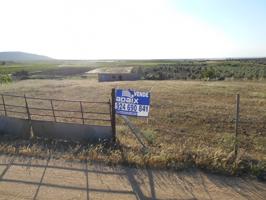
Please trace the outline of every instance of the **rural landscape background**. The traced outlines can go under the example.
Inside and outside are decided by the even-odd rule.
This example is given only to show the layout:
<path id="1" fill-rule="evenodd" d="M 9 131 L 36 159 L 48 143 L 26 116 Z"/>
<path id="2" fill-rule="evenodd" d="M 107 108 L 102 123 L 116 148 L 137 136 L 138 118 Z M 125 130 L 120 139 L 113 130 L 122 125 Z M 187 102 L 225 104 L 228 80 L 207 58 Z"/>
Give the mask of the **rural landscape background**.
<path id="1" fill-rule="evenodd" d="M 2 61 L 1 69 L 1 93 L 25 95 L 32 97 L 87 100 L 91 101 L 96 100 L 109 101 L 111 88 L 130 88 L 138 90 L 151 92 L 151 111 L 148 119 L 129 118 L 140 131 L 148 148 L 144 153 L 141 145 L 121 118 L 117 119 L 118 144 L 114 146 L 73 144 L 69 145 L 59 142 L 34 139 L 30 143 L 20 140 L 1 140 L 0 152 L 5 153 L 42 157 L 46 157 L 49 151 L 53 151 L 52 155 L 72 159 L 85 160 L 83 159 L 100 160 L 114 164 L 122 164 L 138 166 L 148 166 L 158 168 L 182 169 L 195 166 L 200 168 L 227 174 L 246 174 L 263 177 L 266 165 L 266 136 L 265 117 L 266 95 L 265 91 L 266 65 L 266 59 L 254 59 L 200 60 L 114 60 L 92 61 L 80 60 L 76 61 L 66 60 L 24 61 Z M 122 72 L 127 73 L 131 71 L 139 74 L 142 80 L 134 81 L 106 82 L 97 82 L 97 72 Z M 239 156 L 234 159 L 236 93 L 240 95 Z M 61 108 L 71 108 L 75 109 L 75 105 L 55 105 Z M 100 110 L 91 107 L 90 110 Z M 15 116 L 11 112 L 9 116 Z"/>
<path id="2" fill-rule="evenodd" d="M 0 199 L 84 199 L 147 200 L 246 199 L 266 200 L 266 25 L 266 0 L 244 1 L 240 0 L 103 0 L 9 0 L 1 1 L 0 22 L 1 26 L 0 37 Z M 127 112 L 135 116 L 129 116 Z"/>

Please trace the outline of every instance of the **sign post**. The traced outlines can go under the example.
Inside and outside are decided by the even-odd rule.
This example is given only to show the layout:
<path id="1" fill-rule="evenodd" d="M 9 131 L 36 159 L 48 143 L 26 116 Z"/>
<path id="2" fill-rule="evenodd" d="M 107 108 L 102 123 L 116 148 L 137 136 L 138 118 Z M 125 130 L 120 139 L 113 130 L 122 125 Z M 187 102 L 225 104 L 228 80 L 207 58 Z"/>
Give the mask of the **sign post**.
<path id="1" fill-rule="evenodd" d="M 115 98 L 116 100 L 115 93 L 115 88 L 113 88 L 111 94 L 111 109 L 112 107 L 111 112 L 111 122 L 113 137 L 113 141 L 116 142 L 116 117 L 115 102 Z"/>
<path id="2" fill-rule="evenodd" d="M 239 110 L 240 100 L 240 96 L 238 93 L 236 96 L 236 112 L 235 127 L 235 134 L 234 149 L 235 159 L 237 158 L 238 150 L 238 135 L 239 119 L 239 112 L 240 108 Z"/>

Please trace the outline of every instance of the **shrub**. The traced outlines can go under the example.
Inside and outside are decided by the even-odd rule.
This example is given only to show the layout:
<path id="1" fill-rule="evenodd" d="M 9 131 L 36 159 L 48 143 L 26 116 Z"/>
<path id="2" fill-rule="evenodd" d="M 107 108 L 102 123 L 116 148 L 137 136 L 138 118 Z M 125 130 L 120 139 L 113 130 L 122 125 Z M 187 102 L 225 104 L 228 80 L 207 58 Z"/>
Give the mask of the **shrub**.
<path id="1" fill-rule="evenodd" d="M 0 75 L 0 83 L 3 84 L 12 82 L 12 79 L 10 75 Z"/>
<path id="2" fill-rule="evenodd" d="M 206 61 L 198 62 L 200 61 L 176 61 L 176 63 L 170 64 L 159 64 L 152 66 L 147 67 L 145 66 L 139 66 L 133 69 L 134 71 L 140 74 L 144 79 L 151 80 L 167 80 L 190 79 L 225 80 L 226 78 L 243 79 L 256 79 L 261 80 L 266 78 L 266 58 L 264 63 L 264 59 L 256 59 L 246 60 L 242 60 L 224 60 L 212 62 Z"/>
<path id="3" fill-rule="evenodd" d="M 209 68 L 205 68 L 202 72 L 201 76 L 203 77 L 201 78 L 208 79 L 212 79 L 216 78 L 215 70 L 211 67 Z"/>

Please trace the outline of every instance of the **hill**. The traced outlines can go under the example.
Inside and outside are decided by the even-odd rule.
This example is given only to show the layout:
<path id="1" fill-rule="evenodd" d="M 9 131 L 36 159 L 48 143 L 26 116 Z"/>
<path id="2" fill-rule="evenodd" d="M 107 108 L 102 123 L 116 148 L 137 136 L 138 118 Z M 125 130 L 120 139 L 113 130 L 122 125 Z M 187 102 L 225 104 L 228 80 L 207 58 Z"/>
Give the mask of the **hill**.
<path id="1" fill-rule="evenodd" d="M 0 52 L 0 61 L 37 61 L 48 60 L 52 60 L 52 58 L 45 56 L 34 54 L 23 52 L 9 51 L 11 52 Z"/>

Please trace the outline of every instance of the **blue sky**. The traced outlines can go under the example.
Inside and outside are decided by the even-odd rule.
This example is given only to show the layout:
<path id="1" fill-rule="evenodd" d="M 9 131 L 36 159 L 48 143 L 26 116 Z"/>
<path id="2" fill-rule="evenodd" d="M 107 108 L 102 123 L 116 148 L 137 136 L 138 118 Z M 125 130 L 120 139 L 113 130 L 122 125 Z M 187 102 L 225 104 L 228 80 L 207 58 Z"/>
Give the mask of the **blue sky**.
<path id="1" fill-rule="evenodd" d="M 214 58 L 237 57 L 266 57 L 266 0 L 183 0 L 22 0 L 1 1 L 0 23 L 2 27 L 0 33 L 0 51 L 23 51 L 41 54 L 61 59 L 137 59 Z"/>
<path id="2" fill-rule="evenodd" d="M 184 12 L 195 17 L 204 21 L 212 26 L 222 29 L 236 41 L 237 41 L 244 46 L 247 45 L 255 46 L 266 45 L 266 1 L 264 0 L 198 0 L 176 1 L 172 1 L 173 7 L 174 5 L 178 12 Z"/>

